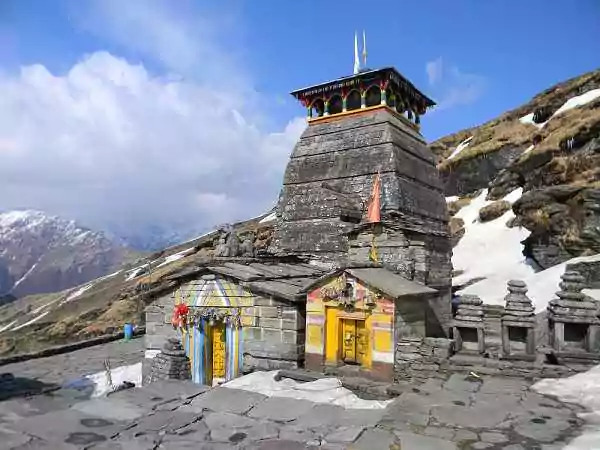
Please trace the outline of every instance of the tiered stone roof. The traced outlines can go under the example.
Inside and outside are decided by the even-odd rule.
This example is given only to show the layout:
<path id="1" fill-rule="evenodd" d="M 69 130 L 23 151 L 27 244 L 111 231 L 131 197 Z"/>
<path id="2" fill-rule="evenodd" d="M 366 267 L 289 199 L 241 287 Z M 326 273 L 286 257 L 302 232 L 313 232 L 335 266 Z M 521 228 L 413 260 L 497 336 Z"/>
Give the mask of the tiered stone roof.
<path id="1" fill-rule="evenodd" d="M 509 292 L 505 297 L 506 305 L 501 319 L 503 324 L 510 326 L 531 327 L 535 327 L 535 310 L 531 300 L 526 294 L 528 290 L 526 283 L 520 280 L 510 280 L 507 284 L 507 288 Z"/>
<path id="2" fill-rule="evenodd" d="M 600 320 L 598 317 L 598 304 L 592 299 L 581 292 L 584 287 L 584 277 L 575 271 L 566 271 L 561 277 L 562 281 L 558 286 L 562 289 L 556 293 L 557 298 L 550 301 L 548 305 L 548 309 L 549 319 L 558 322 L 580 323 L 587 324 L 600 324 Z"/>

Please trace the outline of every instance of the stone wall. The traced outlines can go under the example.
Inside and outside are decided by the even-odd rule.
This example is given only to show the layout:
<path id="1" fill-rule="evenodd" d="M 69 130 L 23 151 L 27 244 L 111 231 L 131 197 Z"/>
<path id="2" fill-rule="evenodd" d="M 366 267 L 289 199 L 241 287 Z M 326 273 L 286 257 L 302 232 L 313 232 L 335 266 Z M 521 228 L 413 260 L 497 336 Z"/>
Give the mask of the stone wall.
<path id="1" fill-rule="evenodd" d="M 152 362 L 153 358 L 160 352 L 171 338 L 177 339 L 181 339 L 180 333 L 174 329 L 171 323 L 171 319 L 173 310 L 173 301 L 171 293 L 158 298 L 149 306 L 146 309 L 145 318 L 146 316 L 146 333 L 144 337 L 146 351 L 142 366 L 143 376 L 144 381 L 150 375 Z"/>
<path id="2" fill-rule="evenodd" d="M 304 360 L 305 322 L 303 309 L 305 305 L 254 295 L 253 306 L 242 309 L 242 338 L 243 342 L 240 348 L 244 357 L 243 371 L 248 372 L 252 370 L 269 370 L 281 368 L 295 368 L 300 366 Z M 170 294 L 159 298 L 146 309 L 146 333 L 145 338 L 146 356 L 148 360 L 155 356 L 164 346 L 170 338 L 181 338 L 180 333 L 171 326 L 171 320 L 174 304 L 174 297 Z"/>
<path id="3" fill-rule="evenodd" d="M 451 244 L 446 237 L 438 236 L 429 236 L 418 233 L 403 230 L 385 223 L 374 229 L 370 227 L 350 235 L 348 256 L 351 261 L 366 261 L 374 238 L 379 261 L 407 279 L 416 281 L 434 288 L 439 291 L 439 295 L 428 300 L 424 308 L 427 312 L 428 330 L 427 335 L 436 337 L 447 336 L 451 317 L 451 308 L 450 304 L 451 292 Z"/>
<path id="4" fill-rule="evenodd" d="M 304 358 L 305 324 L 304 304 L 293 303 L 268 297 L 256 296 L 253 307 L 246 308 L 242 311 L 243 319 L 243 346 L 244 362 L 243 371 L 248 372 L 254 370 L 267 370 L 296 368 L 302 365 Z"/>
<path id="5" fill-rule="evenodd" d="M 300 253 L 325 255 L 346 252 L 348 248 L 347 232 L 351 230 L 351 224 L 341 221 L 335 192 L 360 198 L 365 206 L 370 197 L 375 174 L 381 173 L 383 213 L 397 213 L 395 219 L 399 224 L 408 226 L 427 234 L 447 234 L 447 223 L 448 219 L 445 200 L 438 177 L 433 156 L 420 135 L 392 114 L 384 110 L 380 110 L 331 122 L 311 124 L 304 132 L 294 150 L 285 172 L 283 188 L 280 197 L 273 250 L 277 253 Z M 328 186 L 327 190 L 323 186 L 324 181 Z"/>

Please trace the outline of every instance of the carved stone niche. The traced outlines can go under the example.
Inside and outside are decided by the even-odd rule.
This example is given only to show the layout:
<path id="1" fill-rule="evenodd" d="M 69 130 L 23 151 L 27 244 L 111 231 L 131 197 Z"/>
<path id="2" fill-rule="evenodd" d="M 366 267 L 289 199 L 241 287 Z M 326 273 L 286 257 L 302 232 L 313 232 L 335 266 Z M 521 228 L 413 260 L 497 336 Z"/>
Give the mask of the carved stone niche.
<path id="1" fill-rule="evenodd" d="M 584 286 L 584 277 L 575 271 L 567 271 L 561 276 L 562 280 L 559 285 L 561 290 L 556 293 L 557 298 L 550 301 L 548 305 L 548 320 L 550 340 L 551 345 L 559 356 L 567 356 L 583 354 L 600 357 L 597 340 L 600 323 L 598 316 L 598 303 L 590 297 L 581 292 Z"/>
<path id="2" fill-rule="evenodd" d="M 456 353 L 477 353 L 481 354 L 485 352 L 485 340 L 483 302 L 478 296 L 472 295 L 461 295 L 460 302 L 452 324 Z"/>
<path id="3" fill-rule="evenodd" d="M 502 358 L 535 359 L 535 311 L 531 301 L 526 294 L 528 289 L 524 281 L 518 280 L 510 280 L 507 284 L 508 293 L 505 298 L 506 304 L 501 320 L 502 350 Z"/>

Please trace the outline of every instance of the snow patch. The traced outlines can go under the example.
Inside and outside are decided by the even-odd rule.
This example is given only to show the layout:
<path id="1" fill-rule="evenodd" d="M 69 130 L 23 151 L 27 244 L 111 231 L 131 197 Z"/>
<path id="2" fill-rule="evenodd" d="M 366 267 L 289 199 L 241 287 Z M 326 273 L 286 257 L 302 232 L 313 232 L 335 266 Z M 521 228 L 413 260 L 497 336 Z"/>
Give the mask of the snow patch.
<path id="1" fill-rule="evenodd" d="M 479 222 L 479 210 L 483 207 L 494 202 L 486 200 L 487 190 L 484 190 L 479 196 L 472 200 L 470 204 L 462 208 L 455 216 L 464 220 L 465 233 L 453 251 L 452 262 L 455 270 L 465 271 L 453 279 L 453 285 L 461 284 L 476 278 L 486 278 L 464 289 L 460 293 L 480 296 L 484 303 L 497 304 L 504 304 L 504 299 L 506 288 L 506 282 L 510 279 L 522 279 L 533 274 L 534 270 L 525 259 L 522 253 L 521 242 L 531 233 L 524 228 L 518 227 L 510 228 L 506 226 L 507 221 L 515 217 L 511 209 L 497 219 L 486 222 Z M 522 187 L 506 195 L 503 200 L 513 203 L 522 195 Z"/>
<path id="2" fill-rule="evenodd" d="M 537 272 L 522 254 L 522 241 L 529 235 L 529 231 L 520 227 L 508 228 L 505 223 L 515 216 L 511 209 L 498 219 L 483 223 L 479 221 L 479 209 L 493 202 L 485 200 L 488 191 L 484 191 L 468 205 L 461 209 L 455 216 L 464 219 L 465 233 L 453 251 L 452 261 L 455 270 L 465 270 L 453 279 L 453 284 L 458 285 L 477 278 L 485 278 L 463 289 L 458 293 L 478 295 L 485 304 L 504 305 L 504 298 L 507 293 L 506 284 L 509 279 L 519 279 L 527 283 L 529 295 L 537 313 L 546 309 L 548 303 L 559 289 L 560 276 L 565 272 L 568 263 L 600 261 L 600 254 L 575 258 L 542 271 Z M 504 200 L 513 203 L 520 198 L 523 189 L 519 188 L 505 196 Z M 600 293 L 590 289 L 588 295 L 600 297 Z"/>
<path id="3" fill-rule="evenodd" d="M 64 300 L 59 304 L 59 306 L 66 303 L 71 301 L 80 296 L 85 292 L 91 288 L 93 287 L 94 283 L 90 283 L 90 284 L 84 286 L 80 288 L 76 291 L 72 293 Z"/>
<path id="4" fill-rule="evenodd" d="M 280 381 L 275 381 L 275 376 L 279 371 L 262 372 L 258 371 L 232 380 L 222 385 L 223 387 L 256 392 L 268 396 L 292 398 L 311 401 L 317 403 L 325 403 L 339 406 L 349 409 L 384 409 L 392 400 L 385 401 L 365 400 L 359 398 L 351 391 L 343 387 L 339 379 L 335 378 L 323 378 L 312 382 L 300 383 L 294 380 L 284 378 Z"/>
<path id="5" fill-rule="evenodd" d="M 584 450 L 600 448 L 600 429 L 597 424 L 600 422 L 600 366 L 596 366 L 586 372 L 580 373 L 567 378 L 557 379 L 545 379 L 541 380 L 532 386 L 532 389 L 542 394 L 555 396 L 560 400 L 564 402 L 575 403 L 588 409 L 592 412 L 579 413 L 578 417 L 597 425 L 585 427 L 583 434 L 577 437 L 568 444 L 563 450 Z"/>
<path id="6" fill-rule="evenodd" d="M 473 138 L 473 136 L 471 136 L 463 141 L 458 145 L 447 159 L 449 160 L 454 158 L 455 157 L 466 148 L 467 148 L 469 144 Z"/>
<path id="7" fill-rule="evenodd" d="M 519 121 L 524 124 L 528 124 L 541 128 L 545 125 L 545 122 L 540 124 L 536 123 L 533 121 L 534 113 L 532 112 L 520 118 Z"/>
<path id="8" fill-rule="evenodd" d="M 132 269 L 128 272 L 129 274 L 126 279 L 126 281 L 130 281 L 137 277 L 140 272 L 146 267 L 150 264 L 148 263 L 147 263 Z"/>
<path id="9" fill-rule="evenodd" d="M 449 203 L 459 200 L 459 197 L 457 196 L 450 196 L 445 198 L 446 202 Z"/>
<path id="10" fill-rule="evenodd" d="M 26 322 L 11 329 L 11 331 L 15 331 L 30 325 L 38 321 L 50 313 L 47 311 Z"/>
<path id="11" fill-rule="evenodd" d="M 34 264 L 33 264 L 31 268 L 12 286 L 11 291 L 12 291 L 28 277 L 33 271 L 36 267 L 39 261 L 40 260 Z"/>
<path id="12" fill-rule="evenodd" d="M 136 387 L 142 386 L 142 362 L 131 365 L 120 366 L 110 370 L 113 386 L 117 386 L 126 381 L 134 383 Z M 113 389 L 109 383 L 106 371 L 103 371 L 84 377 L 94 383 L 94 392 L 92 393 L 92 397 L 98 397 L 103 396 L 112 391 Z"/>
<path id="13" fill-rule="evenodd" d="M 582 94 L 571 98 L 564 103 L 553 115 L 552 118 L 567 111 L 584 105 L 591 102 L 596 99 L 600 97 L 600 88 L 598 89 L 593 89 Z"/>
<path id="14" fill-rule="evenodd" d="M 15 320 L 0 328 L 0 333 L 5 331 L 9 331 L 13 325 L 14 325 L 19 321 Z"/>
<path id="15" fill-rule="evenodd" d="M 543 127 L 553 118 L 567 111 L 584 105 L 591 102 L 600 97 L 600 88 L 598 89 L 593 89 L 577 96 L 572 97 L 565 102 L 548 120 L 542 123 L 537 123 L 533 122 L 534 113 L 530 113 L 524 116 L 519 119 L 521 123 L 534 125 L 539 128 Z"/>
<path id="16" fill-rule="evenodd" d="M 259 223 L 265 223 L 270 222 L 276 219 L 277 215 L 276 216 L 276 212 L 272 212 L 261 220 L 260 219 Z"/>
<path id="17" fill-rule="evenodd" d="M 534 149 L 534 145 L 530 145 L 523 153 L 523 154 L 527 154 L 528 153 Z"/>
<path id="18" fill-rule="evenodd" d="M 155 268 L 158 268 L 176 261 L 183 258 L 194 251 L 196 247 L 192 247 L 177 253 L 169 256 L 160 264 Z"/>

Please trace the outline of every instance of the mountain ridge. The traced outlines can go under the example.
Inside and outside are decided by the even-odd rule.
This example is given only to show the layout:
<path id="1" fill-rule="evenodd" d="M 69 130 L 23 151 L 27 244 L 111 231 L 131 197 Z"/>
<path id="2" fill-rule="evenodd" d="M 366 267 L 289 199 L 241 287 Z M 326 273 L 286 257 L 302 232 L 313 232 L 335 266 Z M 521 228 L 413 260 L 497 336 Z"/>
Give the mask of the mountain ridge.
<path id="1" fill-rule="evenodd" d="M 107 274 L 128 260 L 139 256 L 138 252 L 133 251 L 110 240 L 101 232 L 80 226 L 73 220 L 68 220 L 36 210 L 15 210 L 0 213 L 0 295 L 14 297 L 58 291 L 72 287 Z"/>

